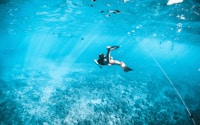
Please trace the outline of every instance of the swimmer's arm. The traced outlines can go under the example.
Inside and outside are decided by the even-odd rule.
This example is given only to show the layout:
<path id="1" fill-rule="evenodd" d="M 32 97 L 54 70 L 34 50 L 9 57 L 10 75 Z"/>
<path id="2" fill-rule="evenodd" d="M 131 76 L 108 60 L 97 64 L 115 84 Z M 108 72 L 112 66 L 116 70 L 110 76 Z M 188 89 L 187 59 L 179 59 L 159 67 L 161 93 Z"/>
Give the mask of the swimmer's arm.
<path id="1" fill-rule="evenodd" d="M 98 63 L 96 59 L 94 59 L 94 62 L 101 68 L 103 67 Z"/>

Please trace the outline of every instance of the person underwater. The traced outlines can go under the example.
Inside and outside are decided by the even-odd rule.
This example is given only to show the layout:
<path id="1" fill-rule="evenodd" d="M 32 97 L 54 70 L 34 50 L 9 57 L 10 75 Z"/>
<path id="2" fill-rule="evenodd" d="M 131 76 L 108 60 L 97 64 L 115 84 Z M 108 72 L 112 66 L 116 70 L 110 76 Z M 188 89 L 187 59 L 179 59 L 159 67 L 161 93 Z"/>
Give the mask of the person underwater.
<path id="1" fill-rule="evenodd" d="M 98 60 L 94 59 L 94 61 L 98 66 L 99 64 L 101 69 L 103 67 L 101 66 L 110 65 L 118 65 L 122 68 L 124 72 L 128 72 L 134 70 L 126 66 L 126 64 L 124 62 L 116 60 L 113 59 L 110 54 L 112 50 L 118 49 L 120 47 L 118 46 L 107 46 L 107 53 L 105 57 L 104 54 L 99 54 L 99 58 Z"/>

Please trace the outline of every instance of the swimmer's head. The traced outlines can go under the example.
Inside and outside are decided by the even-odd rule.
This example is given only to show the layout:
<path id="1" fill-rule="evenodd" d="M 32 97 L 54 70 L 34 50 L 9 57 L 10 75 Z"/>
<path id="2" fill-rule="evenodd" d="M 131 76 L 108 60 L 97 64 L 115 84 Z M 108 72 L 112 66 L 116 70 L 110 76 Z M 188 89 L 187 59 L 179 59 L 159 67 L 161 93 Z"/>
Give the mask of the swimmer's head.
<path id="1" fill-rule="evenodd" d="M 99 58 L 104 58 L 104 54 L 99 54 Z"/>

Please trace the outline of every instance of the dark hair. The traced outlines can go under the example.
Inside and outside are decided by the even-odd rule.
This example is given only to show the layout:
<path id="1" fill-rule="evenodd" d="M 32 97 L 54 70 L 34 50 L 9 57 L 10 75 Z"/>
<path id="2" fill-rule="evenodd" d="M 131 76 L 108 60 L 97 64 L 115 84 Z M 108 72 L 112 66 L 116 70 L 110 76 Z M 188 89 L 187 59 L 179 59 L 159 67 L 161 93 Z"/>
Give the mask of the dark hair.
<path id="1" fill-rule="evenodd" d="M 104 54 L 99 54 L 99 58 L 104 58 Z"/>

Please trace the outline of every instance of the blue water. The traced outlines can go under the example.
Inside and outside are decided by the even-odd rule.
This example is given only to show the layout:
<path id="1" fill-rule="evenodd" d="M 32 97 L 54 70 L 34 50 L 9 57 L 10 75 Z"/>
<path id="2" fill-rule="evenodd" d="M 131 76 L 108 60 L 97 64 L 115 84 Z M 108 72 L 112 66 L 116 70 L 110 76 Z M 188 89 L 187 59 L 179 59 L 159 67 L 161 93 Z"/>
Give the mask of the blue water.
<path id="1" fill-rule="evenodd" d="M 102 0 L 7 0 L 0 0 L 0 7 L 0 98 L 0 124 L 3 125 L 69 125 L 169 125 L 200 125 L 200 40 L 200 4 L 198 0 L 184 1 L 176 4 L 168 5 L 166 0 L 159 1 L 155 0 L 148 1 L 132 0 L 127 1 L 119 0 L 114 1 Z M 106 45 L 119 45 L 120 48 L 111 52 L 112 57 L 124 62 L 135 70 L 126 73 L 118 66 L 106 66 L 99 68 L 92 60 L 98 58 L 98 53 L 106 53 Z M 187 108 L 192 115 L 190 118 Z M 119 13 L 114 13 L 117 9 Z"/>

